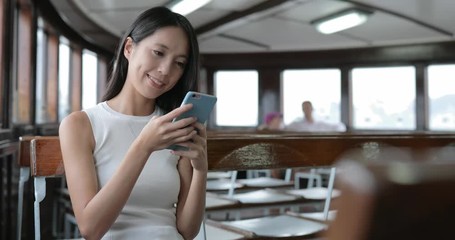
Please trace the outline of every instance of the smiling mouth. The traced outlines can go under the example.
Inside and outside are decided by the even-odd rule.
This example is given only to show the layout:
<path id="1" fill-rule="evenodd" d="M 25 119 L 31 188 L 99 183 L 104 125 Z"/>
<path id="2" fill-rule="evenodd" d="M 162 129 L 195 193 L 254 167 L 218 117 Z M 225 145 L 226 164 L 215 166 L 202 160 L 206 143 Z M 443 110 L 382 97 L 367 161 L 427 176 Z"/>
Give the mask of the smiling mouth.
<path id="1" fill-rule="evenodd" d="M 147 75 L 148 79 L 151 80 L 152 85 L 158 88 L 160 88 L 164 87 L 165 83 L 155 78 L 148 74 Z"/>

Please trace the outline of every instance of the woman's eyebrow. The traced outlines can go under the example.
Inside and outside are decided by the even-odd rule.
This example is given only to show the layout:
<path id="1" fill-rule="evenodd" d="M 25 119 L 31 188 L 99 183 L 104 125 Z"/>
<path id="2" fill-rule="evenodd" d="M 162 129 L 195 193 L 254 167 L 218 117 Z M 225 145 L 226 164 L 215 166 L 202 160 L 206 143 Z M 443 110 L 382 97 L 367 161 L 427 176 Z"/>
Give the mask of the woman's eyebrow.
<path id="1" fill-rule="evenodd" d="M 158 46 L 166 49 L 170 49 L 169 48 L 167 45 L 160 43 L 155 44 L 158 45 Z"/>
<path id="2" fill-rule="evenodd" d="M 168 46 L 162 43 L 156 43 L 156 45 L 165 49 L 168 50 L 170 49 Z M 187 59 L 188 58 L 188 54 L 185 53 L 185 54 L 178 55 L 177 57 L 182 57 Z"/>

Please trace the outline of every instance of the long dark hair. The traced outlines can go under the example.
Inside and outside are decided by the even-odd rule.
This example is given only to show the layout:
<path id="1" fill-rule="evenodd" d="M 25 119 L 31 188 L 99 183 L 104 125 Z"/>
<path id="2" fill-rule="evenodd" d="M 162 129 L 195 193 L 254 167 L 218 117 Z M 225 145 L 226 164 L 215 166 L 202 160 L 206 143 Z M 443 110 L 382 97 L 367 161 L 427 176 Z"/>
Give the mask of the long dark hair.
<path id="1" fill-rule="evenodd" d="M 140 14 L 133 23 L 127 30 L 119 43 L 113 60 L 112 71 L 109 78 L 106 93 L 103 97 L 103 101 L 110 100 L 119 94 L 125 83 L 128 67 L 128 61 L 125 57 L 123 51 L 127 37 L 131 37 L 134 42 L 137 43 L 154 33 L 158 29 L 169 26 L 176 26 L 182 28 L 186 34 L 189 42 L 190 50 L 187 64 L 181 77 L 177 83 L 173 88 L 157 98 L 156 105 L 162 108 L 166 113 L 179 106 L 186 92 L 190 90 L 197 90 L 197 81 L 199 77 L 199 49 L 197 39 L 192 26 L 188 20 L 183 16 L 172 11 L 164 7 L 156 7 L 147 10 Z"/>

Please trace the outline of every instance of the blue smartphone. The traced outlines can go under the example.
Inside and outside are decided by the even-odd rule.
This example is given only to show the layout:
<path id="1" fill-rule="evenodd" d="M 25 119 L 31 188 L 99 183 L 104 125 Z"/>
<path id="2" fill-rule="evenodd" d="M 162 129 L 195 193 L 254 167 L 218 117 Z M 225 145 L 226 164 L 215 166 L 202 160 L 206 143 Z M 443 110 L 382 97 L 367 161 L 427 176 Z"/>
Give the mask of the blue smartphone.
<path id="1" fill-rule="evenodd" d="M 217 100 L 217 97 L 207 94 L 191 91 L 189 91 L 185 96 L 182 102 L 181 106 L 192 103 L 193 107 L 190 110 L 182 114 L 172 121 L 177 121 L 184 118 L 192 117 L 196 117 L 198 122 L 205 124 L 209 117 L 212 111 Z M 182 146 L 176 145 L 172 145 L 167 148 L 173 150 L 187 150 L 187 148 Z"/>

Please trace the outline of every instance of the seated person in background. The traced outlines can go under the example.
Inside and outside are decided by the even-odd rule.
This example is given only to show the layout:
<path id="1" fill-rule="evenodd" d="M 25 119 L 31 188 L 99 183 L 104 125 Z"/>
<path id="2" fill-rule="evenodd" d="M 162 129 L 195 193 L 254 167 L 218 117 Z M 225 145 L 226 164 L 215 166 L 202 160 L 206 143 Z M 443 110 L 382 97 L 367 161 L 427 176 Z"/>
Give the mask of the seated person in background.
<path id="1" fill-rule="evenodd" d="M 264 123 L 258 127 L 258 130 L 274 131 L 278 131 L 283 129 L 283 117 L 282 113 L 276 112 L 269 112 L 264 118 Z"/>
<path id="2" fill-rule="evenodd" d="M 295 120 L 285 127 L 285 130 L 289 131 L 310 132 L 342 132 L 346 131 L 346 126 L 341 123 L 337 124 L 333 124 L 315 120 L 313 114 L 313 107 L 311 101 L 304 101 L 302 104 L 302 109 L 304 116 L 303 118 L 299 118 Z"/>
<path id="3" fill-rule="evenodd" d="M 295 120 L 285 127 L 285 131 L 308 132 L 342 132 L 346 131 L 346 126 L 342 123 L 336 124 L 332 124 L 320 121 L 315 120 L 313 114 L 313 107 L 311 101 L 302 101 L 302 110 L 305 118 L 299 118 Z M 295 169 L 294 172 L 307 172 L 311 169 L 303 168 L 305 169 Z"/>

